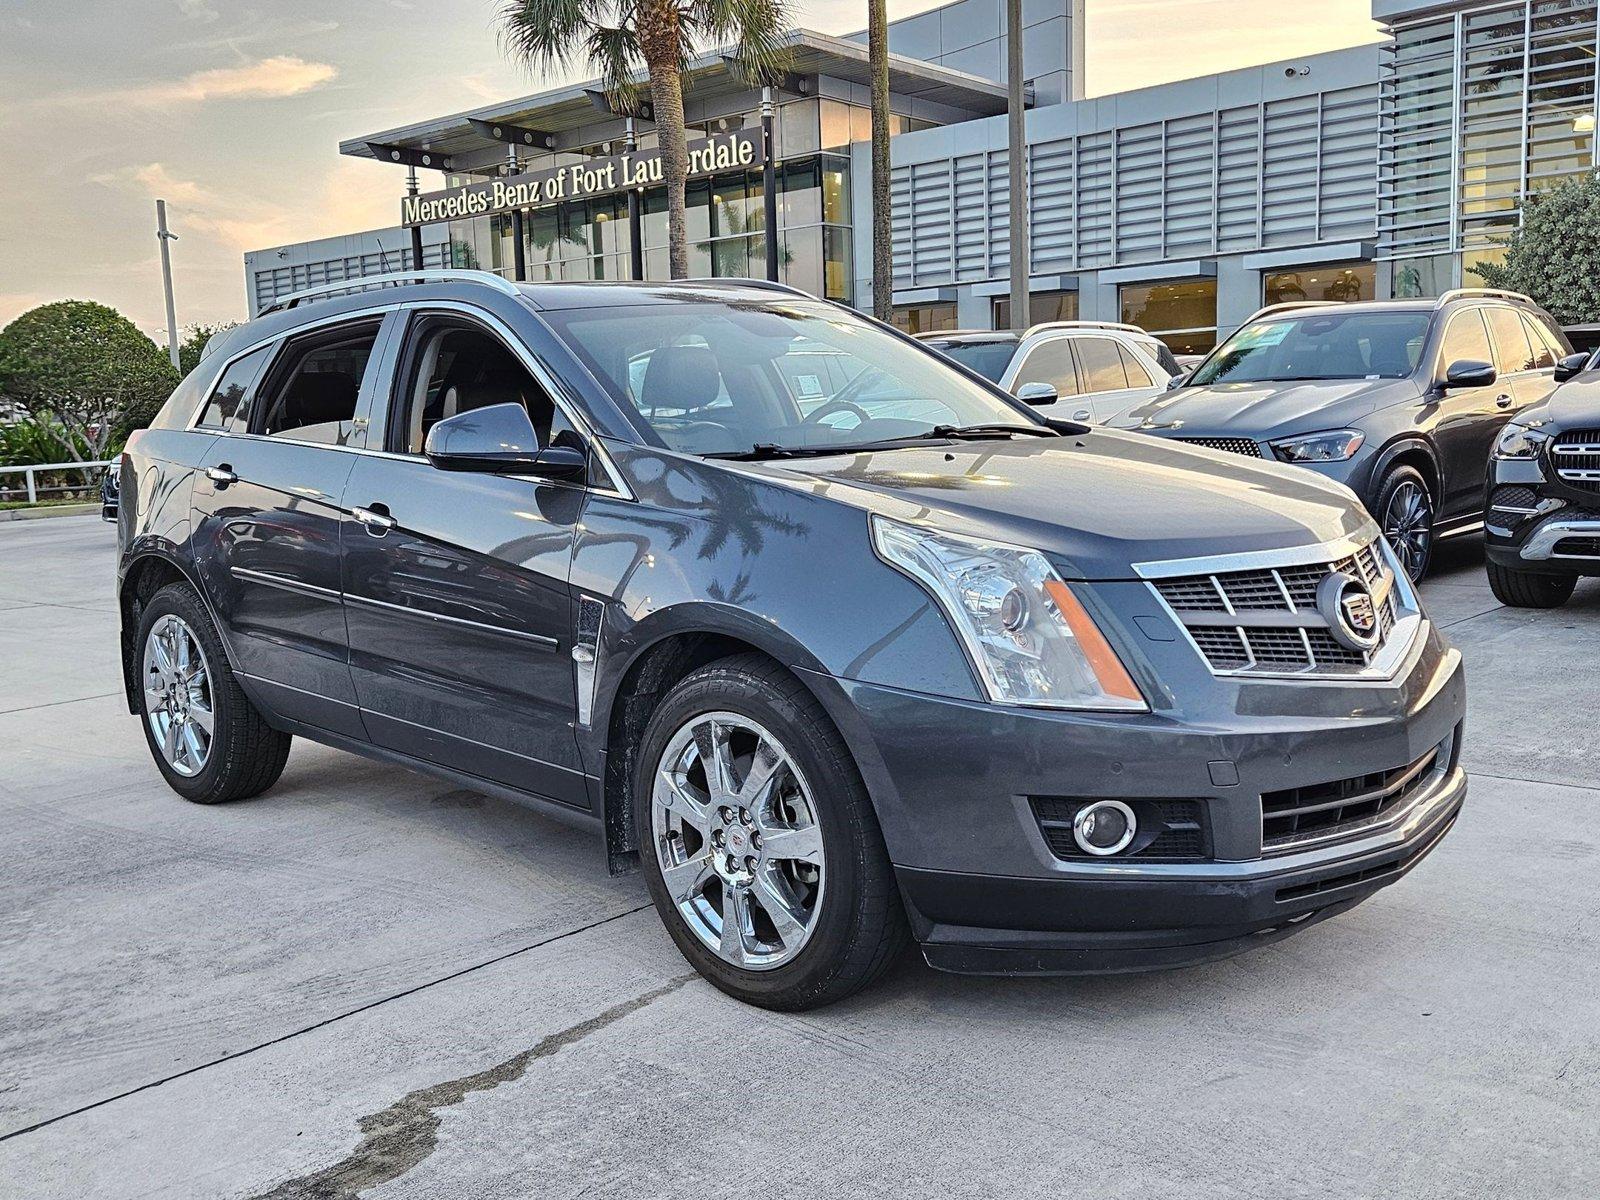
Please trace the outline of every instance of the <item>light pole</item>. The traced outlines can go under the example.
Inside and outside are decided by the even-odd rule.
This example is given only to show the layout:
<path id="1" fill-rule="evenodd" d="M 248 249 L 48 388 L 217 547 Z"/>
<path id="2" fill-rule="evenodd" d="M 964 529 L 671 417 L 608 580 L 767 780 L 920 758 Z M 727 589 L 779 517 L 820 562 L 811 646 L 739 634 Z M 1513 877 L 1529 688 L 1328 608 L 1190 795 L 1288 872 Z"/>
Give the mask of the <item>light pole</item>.
<path id="1" fill-rule="evenodd" d="M 170 360 L 175 370 L 181 370 L 180 363 L 179 342 L 176 321 L 169 246 L 169 242 L 177 240 L 177 236 L 167 229 L 165 200 L 156 199 L 157 223 L 157 236 L 159 244 L 163 279 Z"/>
<path id="2" fill-rule="evenodd" d="M 1007 0 L 1006 11 L 1008 54 L 1007 82 L 1008 86 L 1008 157 L 1010 202 L 1009 207 L 1010 325 L 1013 330 L 1025 330 L 1029 324 L 1029 239 L 1025 160 L 1026 152 L 1023 82 L 1022 7 L 1021 0 Z"/>

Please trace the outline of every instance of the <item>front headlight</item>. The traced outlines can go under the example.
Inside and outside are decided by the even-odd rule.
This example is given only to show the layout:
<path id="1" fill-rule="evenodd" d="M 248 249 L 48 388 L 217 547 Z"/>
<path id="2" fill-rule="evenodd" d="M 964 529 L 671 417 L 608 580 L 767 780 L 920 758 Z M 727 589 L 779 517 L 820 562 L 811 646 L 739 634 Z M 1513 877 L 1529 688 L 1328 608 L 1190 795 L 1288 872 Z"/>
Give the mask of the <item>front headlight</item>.
<path id="1" fill-rule="evenodd" d="M 1529 427 L 1515 424 L 1507 424 L 1498 437 L 1494 452 L 1494 458 L 1510 460 L 1526 460 L 1536 458 L 1548 439 L 1547 435 Z"/>
<path id="2" fill-rule="evenodd" d="M 941 605 L 977 667 L 990 699 L 996 703 L 1050 708 L 1147 711 L 1148 706 L 1117 655 L 1076 596 L 1038 550 L 975 540 L 873 517 L 872 526 L 875 548 L 883 559 L 921 583 Z"/>
<path id="3" fill-rule="evenodd" d="M 1281 461 L 1300 464 L 1349 460 L 1365 442 L 1365 434 L 1354 430 L 1338 430 L 1285 439 L 1270 443 L 1274 452 Z"/>

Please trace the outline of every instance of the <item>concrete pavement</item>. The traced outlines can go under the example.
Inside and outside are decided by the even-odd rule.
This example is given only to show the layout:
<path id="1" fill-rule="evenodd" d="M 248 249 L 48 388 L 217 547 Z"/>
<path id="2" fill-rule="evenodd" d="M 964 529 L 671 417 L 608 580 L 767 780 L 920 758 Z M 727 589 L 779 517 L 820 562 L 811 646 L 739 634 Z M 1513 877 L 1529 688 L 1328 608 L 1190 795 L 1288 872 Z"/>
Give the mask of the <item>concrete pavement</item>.
<path id="1" fill-rule="evenodd" d="M 874 990 L 819 1013 L 789 1017 L 741 1007 L 697 980 L 665 937 L 637 879 L 610 880 L 589 838 L 511 805 L 298 741 L 282 783 L 258 801 L 216 808 L 187 805 L 164 788 L 119 695 L 111 579 L 114 532 L 94 519 L 73 518 L 0 527 L 0 1196 L 213 1197 L 706 1196 L 1088 1194 L 1104 1197 L 1593 1196 L 1600 1188 L 1592 1147 L 1600 1119 L 1599 757 L 1592 752 L 1600 645 L 1600 583 L 1551 614 L 1505 611 L 1490 596 L 1474 546 L 1453 549 L 1424 597 L 1469 660 L 1471 802 L 1450 839 L 1406 880 L 1353 912 L 1246 956 L 1178 973 L 1089 980 L 972 980 L 934 974 L 910 955 Z"/>

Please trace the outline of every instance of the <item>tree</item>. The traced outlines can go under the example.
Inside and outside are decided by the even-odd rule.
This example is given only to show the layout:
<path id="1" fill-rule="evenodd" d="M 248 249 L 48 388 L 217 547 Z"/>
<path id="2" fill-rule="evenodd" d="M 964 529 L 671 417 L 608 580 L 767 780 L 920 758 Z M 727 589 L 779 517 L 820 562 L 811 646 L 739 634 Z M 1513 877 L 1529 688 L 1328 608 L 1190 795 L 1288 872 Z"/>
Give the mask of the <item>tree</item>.
<path id="1" fill-rule="evenodd" d="M 601 83 L 615 109 L 632 114 L 640 109 L 638 73 L 642 66 L 647 80 L 667 196 L 670 272 L 675 280 L 688 277 L 688 241 L 685 202 L 687 152 L 682 75 L 703 42 L 727 46 L 730 57 L 753 84 L 782 70 L 784 63 L 784 36 L 789 31 L 788 0 L 505 0 L 499 11 L 501 41 L 513 58 L 532 68 L 564 69 L 586 60 L 599 72 Z"/>
<path id="2" fill-rule="evenodd" d="M 37 423 L 58 425 L 67 432 L 67 447 L 78 461 L 101 459 L 133 430 L 148 424 L 179 380 L 163 350 L 114 309 L 88 301 L 64 301 L 41 306 L 19 316 L 0 333 L 0 396 L 19 404 Z"/>
<path id="3" fill-rule="evenodd" d="M 1527 293 L 1564 325 L 1600 320 L 1600 180 L 1588 173 L 1563 181 L 1524 200 L 1521 225 L 1507 238 L 1504 263 L 1482 262 L 1469 268 L 1489 286 Z"/>
<path id="4" fill-rule="evenodd" d="M 205 347 L 212 337 L 234 327 L 236 323 L 231 321 L 212 325 L 198 324 L 186 327 L 183 331 L 179 346 L 179 378 L 187 377 L 201 361 Z"/>
<path id="5" fill-rule="evenodd" d="M 892 217 L 890 191 L 890 133 L 888 47 L 888 29 L 886 0 L 868 0 L 868 45 L 870 78 L 872 257 L 873 314 L 879 321 L 890 322 L 893 316 L 892 285 Z"/>

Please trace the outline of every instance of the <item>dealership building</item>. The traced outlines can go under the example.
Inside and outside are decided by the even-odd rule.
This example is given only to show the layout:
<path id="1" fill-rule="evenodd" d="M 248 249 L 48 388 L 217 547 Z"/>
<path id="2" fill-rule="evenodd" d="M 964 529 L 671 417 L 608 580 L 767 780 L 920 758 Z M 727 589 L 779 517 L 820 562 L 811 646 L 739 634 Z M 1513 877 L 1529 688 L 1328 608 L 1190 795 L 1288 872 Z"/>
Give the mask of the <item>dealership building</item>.
<path id="1" fill-rule="evenodd" d="M 1431 295 L 1475 281 L 1467 268 L 1498 250 L 1528 193 L 1596 166 L 1597 4 L 1563 0 L 1373 0 L 1373 15 L 1390 35 L 1385 42 L 1095 98 L 1082 98 L 1083 0 L 1028 0 L 1024 5 L 1031 317 L 1127 320 L 1159 334 L 1180 353 L 1206 350 L 1266 301 Z M 443 219 L 248 253 L 245 267 L 251 311 L 298 288 L 410 265 L 475 267 L 536 281 L 667 277 L 665 193 L 642 172 L 655 148 L 650 123 L 615 114 L 595 84 L 572 86 L 346 140 L 340 152 L 394 162 L 397 218 L 409 169 L 432 204 L 407 210 Z M 776 228 L 778 277 L 811 293 L 870 307 L 869 76 L 863 35 L 838 37 L 797 30 L 785 74 L 763 95 L 716 53 L 695 61 L 685 79 L 690 138 L 706 143 L 687 192 L 691 275 L 760 277 L 768 272 L 767 228 Z M 1008 323 L 1009 262 L 1004 0 L 961 0 L 891 25 L 893 268 L 896 319 L 909 329 L 982 328 Z M 763 138 L 763 99 L 771 105 L 772 138 Z"/>

